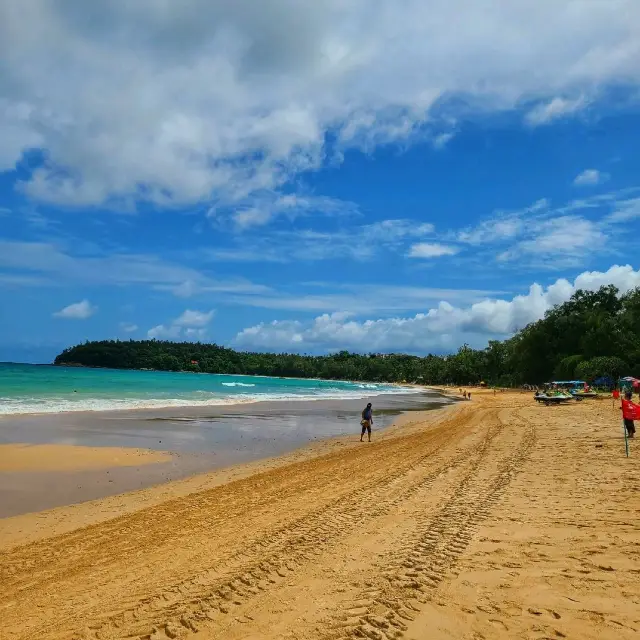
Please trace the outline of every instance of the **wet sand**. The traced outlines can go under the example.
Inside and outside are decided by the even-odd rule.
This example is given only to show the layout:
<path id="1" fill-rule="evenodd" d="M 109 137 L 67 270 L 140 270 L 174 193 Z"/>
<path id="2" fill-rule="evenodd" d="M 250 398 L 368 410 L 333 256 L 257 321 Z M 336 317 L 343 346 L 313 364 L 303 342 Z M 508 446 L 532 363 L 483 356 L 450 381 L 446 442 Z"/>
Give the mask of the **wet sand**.
<path id="1" fill-rule="evenodd" d="M 425 391 L 413 394 L 389 394 L 353 400 L 275 401 L 204 407 L 188 407 L 142 410 L 95 412 L 74 412 L 53 414 L 0 416 L 0 443 L 36 443 L 73 444 L 85 446 L 107 446 L 189 452 L 247 449 L 244 438 L 251 438 L 254 448 L 266 447 L 270 453 L 278 453 L 278 442 L 290 449 L 290 444 L 299 445 L 314 439 L 345 435 L 358 429 L 360 413 L 368 400 L 374 404 L 376 428 L 380 429 L 390 425 L 402 411 L 437 407 L 449 401 L 437 393 Z"/>
<path id="2" fill-rule="evenodd" d="M 213 470 L 281 455 L 326 438 L 358 433 L 362 400 L 327 400 L 306 402 L 266 402 L 227 406 L 150 410 L 75 413 L 6 417 L 0 419 L 0 441 L 23 443 L 18 445 L 0 445 L 0 518 L 73 504 L 139 489 Z M 441 406 L 444 399 L 429 392 L 409 395 L 386 395 L 372 398 L 376 411 L 375 427 L 377 432 L 391 424 L 401 412 Z M 24 446 L 24 441 L 32 443 L 51 443 L 47 445 Z"/>
<path id="3" fill-rule="evenodd" d="M 0 521 L 0 605 L 3 639 L 137 638 L 147 640 L 202 638 L 326 639 L 366 637 L 378 640 L 560 638 L 631 640 L 640 634 L 640 450 L 631 442 L 631 457 L 625 458 L 619 410 L 604 400 L 553 407 L 536 406 L 529 394 L 474 394 L 474 399 L 439 410 L 406 414 L 372 443 L 360 444 L 355 437 L 334 438 L 283 456 L 101 500 Z"/>
<path id="4" fill-rule="evenodd" d="M 109 467 L 129 467 L 170 461 L 171 456 L 165 453 L 136 449 L 101 447 L 92 447 L 54 444 L 36 445 L 18 443 L 0 445 L 0 472 L 31 471 L 61 471 L 82 470 Z"/>

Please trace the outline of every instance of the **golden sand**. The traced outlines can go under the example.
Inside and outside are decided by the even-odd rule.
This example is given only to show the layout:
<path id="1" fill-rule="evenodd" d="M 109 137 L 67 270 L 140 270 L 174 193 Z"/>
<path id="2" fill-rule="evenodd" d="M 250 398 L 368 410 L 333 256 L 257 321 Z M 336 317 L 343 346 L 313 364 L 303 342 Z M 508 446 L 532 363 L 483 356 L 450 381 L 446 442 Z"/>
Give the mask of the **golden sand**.
<path id="1" fill-rule="evenodd" d="M 91 503 L 0 521 L 0 607 L 2 639 L 221 638 L 339 638 L 488 639 L 527 638 L 632 639 L 640 634 L 640 447 L 625 459 L 619 412 L 606 400 L 555 407 L 537 406 L 530 395 L 473 393 L 473 401 L 425 414 L 408 414 L 400 425 L 362 445 L 357 438 L 334 441 L 279 459 Z"/>
<path id="2" fill-rule="evenodd" d="M 171 457 L 168 453 L 137 449 L 106 447 L 86 447 L 82 446 L 49 444 L 44 445 L 18 444 L 2 444 L 0 448 L 0 472 L 11 471 L 70 471 L 123 466 L 132 466 L 170 461 Z"/>

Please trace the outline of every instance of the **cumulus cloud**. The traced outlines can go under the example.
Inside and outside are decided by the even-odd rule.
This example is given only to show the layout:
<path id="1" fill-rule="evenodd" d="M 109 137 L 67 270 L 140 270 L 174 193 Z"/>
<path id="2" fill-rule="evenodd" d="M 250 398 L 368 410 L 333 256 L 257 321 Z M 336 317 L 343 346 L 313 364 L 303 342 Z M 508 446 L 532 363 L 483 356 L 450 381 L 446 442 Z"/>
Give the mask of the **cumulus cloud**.
<path id="1" fill-rule="evenodd" d="M 576 186 L 594 186 L 606 181 L 608 179 L 608 175 L 596 169 L 587 169 L 582 172 L 574 179 L 573 184 Z"/>
<path id="2" fill-rule="evenodd" d="M 210 323 L 214 315 L 214 311 L 204 312 L 187 309 L 177 318 L 173 322 L 174 325 L 185 327 L 204 327 Z"/>
<path id="3" fill-rule="evenodd" d="M 511 109 L 525 103 L 533 106 L 526 120 L 536 126 L 580 111 L 603 86 L 622 82 L 636 85 L 640 78 L 640 4 L 635 0 L 585 3 L 567 0 L 479 3 L 469 0 L 377 0 L 372 4 L 363 0 L 267 0 L 185 0 L 179 3 L 154 0 L 95 2 L 44 0 L 8 0 L 0 4 L 0 171 L 12 169 L 27 150 L 40 149 L 43 156 L 21 186 L 28 195 L 44 201 L 76 206 L 144 200 L 166 206 L 205 201 L 240 202 L 251 194 L 278 188 L 300 172 L 316 169 L 350 147 L 368 147 L 395 142 L 409 143 L 425 134 L 439 146 L 447 140 L 454 105 L 464 104 L 466 111 Z M 270 213 L 247 210 L 238 220 L 241 225 L 263 223 Z"/>
<path id="4" fill-rule="evenodd" d="M 201 340 L 207 337 L 207 328 L 191 328 L 193 327 L 184 329 L 184 336 L 189 340 Z"/>
<path id="5" fill-rule="evenodd" d="M 235 343 L 242 348 L 257 348 L 273 350 L 294 350 L 298 351 L 348 349 L 364 352 L 406 351 L 420 353 L 455 349 L 465 341 L 480 348 L 492 337 L 505 338 L 530 323 L 543 317 L 544 313 L 554 305 L 564 302 L 578 289 L 597 290 L 601 285 L 614 284 L 624 293 L 640 285 L 640 272 L 629 266 L 615 266 L 604 272 L 583 272 L 572 282 L 562 278 L 545 288 L 538 284 L 532 284 L 527 294 L 515 296 L 509 300 L 486 299 L 467 306 L 455 306 L 444 300 L 436 306 L 414 316 L 358 321 L 339 313 L 321 315 L 310 322 L 287 320 L 259 324 L 245 329 L 236 335 Z"/>
<path id="6" fill-rule="evenodd" d="M 411 246 L 408 255 L 411 258 L 430 258 L 455 255 L 460 251 L 457 247 L 436 243 L 416 243 Z"/>
<path id="7" fill-rule="evenodd" d="M 121 322 L 119 326 L 121 330 L 122 331 L 126 333 L 132 333 L 137 331 L 139 326 L 133 323 L 125 322 Z"/>
<path id="8" fill-rule="evenodd" d="M 165 325 L 161 324 L 156 326 L 155 326 L 148 330 L 147 334 L 150 339 L 175 339 L 180 337 L 182 328 L 178 326 L 174 325 Z"/>
<path id="9" fill-rule="evenodd" d="M 148 330 L 147 334 L 150 339 L 176 339 L 197 340 L 204 339 L 207 335 L 207 329 L 214 315 L 214 310 L 206 312 L 187 309 L 183 313 L 168 324 L 162 324 L 155 326 Z"/>
<path id="10" fill-rule="evenodd" d="M 95 314 L 98 308 L 94 306 L 87 300 L 85 299 L 80 302 L 71 304 L 54 313 L 53 316 L 58 318 L 83 320 L 88 318 Z"/>

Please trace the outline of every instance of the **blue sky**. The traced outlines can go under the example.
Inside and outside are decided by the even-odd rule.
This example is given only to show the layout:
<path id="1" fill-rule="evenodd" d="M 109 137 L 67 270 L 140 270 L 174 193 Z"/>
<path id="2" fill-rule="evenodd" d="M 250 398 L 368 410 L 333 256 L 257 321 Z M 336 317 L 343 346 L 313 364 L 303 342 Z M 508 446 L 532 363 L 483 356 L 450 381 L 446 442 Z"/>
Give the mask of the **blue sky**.
<path id="1" fill-rule="evenodd" d="M 579 288 L 613 282 L 624 290 L 640 285 L 637 254 L 640 228 L 640 5 L 628 1 L 501 3 L 479 14 L 470 2 L 375 1 L 375 12 L 357 0 L 325 4 L 272 0 L 261 6 L 192 0 L 173 7 L 157 0 L 92 4 L 35 0 L 28 4 L 9 1 L 0 8 L 0 312 L 0 360 L 48 361 L 63 347 L 88 339 L 149 337 L 212 341 L 245 349 L 322 353 L 343 348 L 361 351 L 449 352 L 465 342 L 478 346 L 507 337 Z"/>

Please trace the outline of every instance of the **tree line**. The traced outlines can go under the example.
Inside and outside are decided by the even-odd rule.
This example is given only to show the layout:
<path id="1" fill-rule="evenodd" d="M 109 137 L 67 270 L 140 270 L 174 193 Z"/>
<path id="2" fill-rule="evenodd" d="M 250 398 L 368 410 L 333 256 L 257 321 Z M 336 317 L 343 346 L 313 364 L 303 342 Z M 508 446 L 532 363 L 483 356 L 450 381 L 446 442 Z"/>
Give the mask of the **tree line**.
<path id="1" fill-rule="evenodd" d="M 484 381 L 490 385 L 509 386 L 543 383 L 552 379 L 585 379 L 589 381 L 605 376 L 615 379 L 626 374 L 640 377 L 640 287 L 622 295 L 614 285 L 607 285 L 594 292 L 579 290 L 568 301 L 549 310 L 541 320 L 532 323 L 505 341 L 490 340 L 485 349 L 474 349 L 465 344 L 455 354 L 418 356 L 392 353 L 358 354 L 345 351 L 329 355 L 318 356 L 283 353 L 241 352 L 214 344 L 162 341 L 158 340 L 130 341 L 109 340 L 88 342 L 66 349 L 55 358 L 54 364 L 123 369 L 141 369 L 328 379 L 468 385 Z"/>

